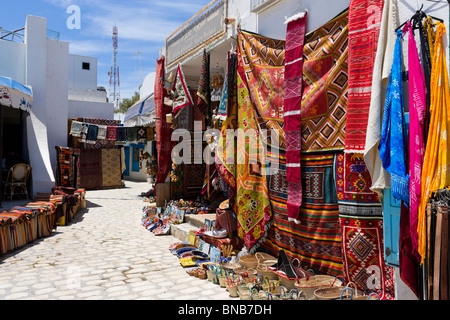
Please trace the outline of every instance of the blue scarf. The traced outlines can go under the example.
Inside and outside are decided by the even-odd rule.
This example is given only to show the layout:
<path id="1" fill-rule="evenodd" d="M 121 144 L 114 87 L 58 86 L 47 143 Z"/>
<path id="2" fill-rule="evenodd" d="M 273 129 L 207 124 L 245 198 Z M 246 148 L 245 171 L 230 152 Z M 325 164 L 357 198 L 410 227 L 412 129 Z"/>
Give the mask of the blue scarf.
<path id="1" fill-rule="evenodd" d="M 383 166 L 391 175 L 391 186 L 393 197 L 409 204 L 409 175 L 407 175 L 406 160 L 406 140 L 407 135 L 403 103 L 402 55 L 401 41 L 403 40 L 402 31 L 397 30 L 397 38 L 395 46 L 393 63 L 390 74 L 386 97 L 382 126 L 382 136 L 378 147 Z"/>

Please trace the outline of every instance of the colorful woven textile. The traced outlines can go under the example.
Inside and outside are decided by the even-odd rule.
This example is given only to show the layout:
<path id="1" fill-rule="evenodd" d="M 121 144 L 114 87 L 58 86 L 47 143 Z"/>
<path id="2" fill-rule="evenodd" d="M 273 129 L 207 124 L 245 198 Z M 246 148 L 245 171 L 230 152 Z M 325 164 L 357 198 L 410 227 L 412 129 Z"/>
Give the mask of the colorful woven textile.
<path id="1" fill-rule="evenodd" d="M 171 153 L 173 144 L 171 140 L 172 130 L 170 124 L 167 123 L 166 118 L 166 114 L 171 113 L 171 107 L 164 105 L 164 98 L 165 94 L 164 89 L 164 64 L 165 58 L 163 57 L 157 61 L 155 88 L 154 92 L 155 106 L 156 134 L 157 138 L 158 136 L 157 143 L 158 171 L 155 184 L 164 183 L 170 171 L 172 164 Z"/>
<path id="2" fill-rule="evenodd" d="M 198 98 L 197 105 L 202 114 L 206 116 L 208 113 L 208 108 L 210 97 L 210 76 L 209 63 L 208 53 L 204 50 L 203 54 L 201 74 L 198 87 L 197 96 Z"/>
<path id="3" fill-rule="evenodd" d="M 419 208 L 418 227 L 418 237 L 419 253 L 423 261 L 426 255 L 426 205 L 430 197 L 432 192 L 450 185 L 450 162 L 448 150 L 448 145 L 450 130 L 450 119 L 447 108 L 450 103 L 449 80 L 448 78 L 445 51 L 443 44 L 443 36 L 445 33 L 445 27 L 443 23 L 436 22 L 437 26 L 431 80 L 431 99 L 430 110 L 431 116 L 430 121 L 429 134 L 427 140 L 424 163 L 422 170 L 422 196 Z"/>
<path id="4" fill-rule="evenodd" d="M 107 127 L 106 138 L 107 140 L 111 140 L 115 141 L 117 137 L 117 127 L 115 126 L 109 126 Z"/>
<path id="5" fill-rule="evenodd" d="M 386 97 L 385 108 L 383 116 L 382 129 L 382 136 L 378 147 L 383 166 L 391 175 L 391 185 L 393 197 L 409 204 L 409 177 L 406 164 L 406 150 L 407 146 L 406 135 L 406 126 L 403 103 L 402 55 L 402 48 L 401 43 L 403 39 L 402 30 L 397 30 L 397 39 L 394 52 L 394 58 L 389 80 Z"/>
<path id="6" fill-rule="evenodd" d="M 241 31 L 238 35 L 238 129 L 249 130 L 251 136 L 246 139 L 250 142 L 243 143 L 243 138 L 238 138 L 237 157 L 237 192 L 238 220 L 242 227 L 241 231 L 246 247 L 256 249 L 260 241 L 264 239 L 272 218 L 271 204 L 275 201 L 279 200 L 278 195 L 268 190 L 268 181 L 270 174 L 281 174 L 279 170 L 275 170 L 284 155 L 286 147 L 284 136 L 284 70 L 285 42 L 264 37 L 247 32 Z"/>
<path id="7" fill-rule="evenodd" d="M 349 7 L 348 36 L 348 74 L 349 78 L 348 85 L 347 118 L 346 122 L 345 145 L 346 152 L 363 152 L 365 148 L 366 133 L 367 127 L 371 96 L 372 79 L 374 63 L 377 50 L 384 0 L 351 0 Z"/>
<path id="8" fill-rule="evenodd" d="M 235 81 L 235 77 L 237 65 L 237 54 L 230 52 L 228 52 L 227 64 L 226 79 L 223 90 L 223 95 L 219 107 L 217 114 L 217 117 L 222 120 L 225 121 L 229 113 L 228 111 L 231 109 L 232 100 L 231 95 L 233 92 L 233 85 Z"/>
<path id="9" fill-rule="evenodd" d="M 287 23 L 286 46 L 285 76 L 284 93 L 284 124 L 286 144 L 286 172 L 288 184 L 288 199 L 287 203 L 288 217 L 296 222 L 299 215 L 302 197 L 301 172 L 301 115 L 300 117 L 302 98 L 303 70 L 303 49 L 306 26 L 306 13 L 301 13 L 289 19 Z"/>
<path id="10" fill-rule="evenodd" d="M 340 214 L 356 216 L 382 216 L 382 209 L 378 194 L 370 190 L 372 183 L 370 175 L 364 162 L 362 154 L 357 153 L 353 154 L 340 152 L 336 157 L 336 164 L 335 168 L 336 180 L 336 188 Z"/>
<path id="11" fill-rule="evenodd" d="M 81 126 L 79 141 L 80 143 L 84 143 L 86 142 L 86 138 L 88 133 L 89 124 L 87 123 L 82 123 L 82 128 Z"/>
<path id="12" fill-rule="evenodd" d="M 102 157 L 101 159 L 102 150 L 93 149 L 91 150 L 83 150 L 80 157 L 80 184 L 82 188 L 89 189 L 100 189 L 103 187 L 102 166 Z"/>
<path id="13" fill-rule="evenodd" d="M 267 178 L 263 172 L 262 164 L 260 159 L 258 159 L 258 155 L 263 148 L 260 141 L 256 141 L 251 139 L 238 138 L 237 149 L 237 161 L 236 170 L 237 192 L 236 196 L 238 228 L 238 235 L 243 241 L 246 248 L 251 252 L 255 250 L 265 236 L 266 230 L 272 218 L 269 196 L 267 185 Z M 249 129 L 254 132 L 258 130 L 255 113 L 255 108 L 252 103 L 250 97 L 247 87 L 239 72 L 238 74 L 238 128 L 244 132 Z"/>
<path id="14" fill-rule="evenodd" d="M 303 95 L 301 116 L 302 120 L 302 152 L 308 152 L 338 150 L 343 150 L 345 143 L 345 135 L 347 100 L 348 76 L 348 12 L 347 10 L 315 31 L 306 35 L 304 48 L 303 85 Z"/>
<path id="15" fill-rule="evenodd" d="M 54 147 L 56 148 L 58 164 L 57 171 L 58 175 L 57 176 L 58 181 L 58 185 L 65 186 L 71 186 L 71 179 L 70 179 L 72 175 L 72 183 L 73 181 L 73 167 L 74 161 L 73 156 L 73 152 L 71 148 L 59 147 Z"/>
<path id="16" fill-rule="evenodd" d="M 102 188 L 109 187 L 119 187 L 122 185 L 121 174 L 122 174 L 121 167 L 121 151 L 118 149 L 101 149 L 101 157 L 102 165 L 101 163 L 102 173 Z"/>
<path id="17" fill-rule="evenodd" d="M 341 215 L 340 220 L 342 239 L 342 246 L 345 269 L 345 277 L 347 281 L 355 283 L 360 290 L 376 292 L 382 299 L 393 300 L 395 296 L 393 276 L 394 276 L 394 268 L 385 265 L 383 247 L 383 217 L 358 217 Z"/>
<path id="18" fill-rule="evenodd" d="M 343 276 L 342 244 L 339 221 L 339 212 L 333 175 L 335 154 L 326 154 L 316 155 L 304 154 L 301 161 L 302 170 L 303 199 L 298 223 L 290 222 L 286 213 L 274 212 L 274 222 L 262 247 L 274 255 L 280 250 L 284 250 L 291 259 L 298 258 L 301 262 L 302 267 L 306 269 L 313 269 L 322 274 L 329 274 L 337 276 Z"/>
<path id="19" fill-rule="evenodd" d="M 117 127 L 116 134 L 116 139 L 115 144 L 118 145 L 122 145 L 126 144 L 127 138 L 127 128 L 125 127 Z"/>
<path id="20" fill-rule="evenodd" d="M 71 135 L 75 137 L 80 137 L 81 134 L 82 122 L 76 121 L 72 121 L 70 135 Z"/>
<path id="21" fill-rule="evenodd" d="M 126 139 L 128 143 L 137 143 L 138 135 L 138 128 L 136 127 L 127 127 L 127 134 Z"/>
<path id="22" fill-rule="evenodd" d="M 95 144 L 97 140 L 98 130 L 98 126 L 93 124 L 89 124 L 86 139 L 86 143 L 91 144 Z"/>
<path id="23" fill-rule="evenodd" d="M 105 140 L 106 138 L 106 134 L 107 126 L 103 125 L 99 125 L 98 127 L 97 140 Z"/>
<path id="24" fill-rule="evenodd" d="M 188 88 L 180 65 L 179 64 L 176 74 L 172 89 L 175 95 L 173 103 L 173 108 L 172 112 L 175 114 L 181 109 L 187 106 L 194 104 L 190 93 Z"/>
<path id="25" fill-rule="evenodd" d="M 224 180 L 228 187 L 230 194 L 229 205 L 235 213 L 237 209 L 235 206 L 235 197 L 237 189 L 236 180 L 236 149 L 234 139 L 234 134 L 229 134 L 232 132 L 234 133 L 237 128 L 237 88 L 236 69 L 235 71 L 234 81 L 230 89 L 230 102 L 229 115 L 223 123 L 222 125 L 221 132 L 216 150 L 215 164 L 219 174 Z"/>
<path id="26" fill-rule="evenodd" d="M 410 225 L 408 229 L 411 234 L 411 241 L 414 252 L 418 255 L 417 229 L 418 213 L 421 195 L 421 179 L 423 162 L 425 150 L 424 135 L 424 128 L 427 109 L 426 101 L 427 97 L 427 93 L 424 74 L 418 54 L 416 43 L 410 22 L 408 22 L 406 29 L 409 33 L 408 38 L 408 55 L 409 99 L 409 170 L 410 174 L 409 193 L 409 215 Z"/>

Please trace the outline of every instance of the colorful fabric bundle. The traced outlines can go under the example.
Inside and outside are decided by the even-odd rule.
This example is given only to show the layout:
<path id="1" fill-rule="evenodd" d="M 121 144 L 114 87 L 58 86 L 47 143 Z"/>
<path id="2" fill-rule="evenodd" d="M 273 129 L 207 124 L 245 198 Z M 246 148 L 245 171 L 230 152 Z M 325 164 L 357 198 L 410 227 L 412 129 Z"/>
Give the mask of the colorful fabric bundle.
<path id="1" fill-rule="evenodd" d="M 397 39 L 394 52 L 394 58 L 387 91 L 382 126 L 382 136 L 378 147 L 383 166 L 391 175 L 391 183 L 392 193 L 395 198 L 409 203 L 409 176 L 407 173 L 406 161 L 405 157 L 406 153 L 406 129 L 403 102 L 402 58 L 401 44 L 402 38 L 402 31 L 398 30 L 397 35 Z"/>
<path id="2" fill-rule="evenodd" d="M 432 192 L 446 187 L 450 185 L 450 174 L 448 169 L 450 165 L 449 155 L 447 151 L 450 131 L 450 118 L 446 107 L 450 104 L 449 84 L 445 54 L 445 50 L 443 44 L 443 36 L 445 32 L 445 27 L 443 23 L 437 21 L 436 37 L 432 67 L 431 84 L 430 125 L 422 171 L 422 196 L 419 208 L 418 227 L 418 237 L 419 253 L 423 261 L 426 256 L 426 205 L 430 197 Z"/>
<path id="3" fill-rule="evenodd" d="M 301 162 L 301 115 L 303 72 L 303 49 L 306 26 L 306 13 L 301 13 L 287 20 L 286 49 L 285 72 L 284 97 L 284 125 L 286 144 L 286 176 L 288 184 L 288 195 L 287 208 L 289 220 L 297 221 L 300 211 L 300 207 L 302 203 Z"/>
<path id="4" fill-rule="evenodd" d="M 302 123 L 302 152 L 335 151 L 343 150 L 345 143 L 345 133 L 347 105 L 348 71 L 348 12 L 347 10 L 318 29 L 306 35 L 304 48 L 303 85 L 303 92 L 301 113 Z"/>
<path id="5" fill-rule="evenodd" d="M 117 137 L 117 127 L 113 126 L 107 126 L 106 139 L 109 140 L 113 140 L 115 141 Z"/>
<path id="6" fill-rule="evenodd" d="M 348 74 L 349 78 L 348 85 L 347 115 L 345 137 L 345 152 L 354 153 L 363 153 L 365 148 L 366 134 L 370 104 L 373 70 L 378 43 L 383 5 L 384 0 L 352 0 L 349 6 L 348 49 Z"/>

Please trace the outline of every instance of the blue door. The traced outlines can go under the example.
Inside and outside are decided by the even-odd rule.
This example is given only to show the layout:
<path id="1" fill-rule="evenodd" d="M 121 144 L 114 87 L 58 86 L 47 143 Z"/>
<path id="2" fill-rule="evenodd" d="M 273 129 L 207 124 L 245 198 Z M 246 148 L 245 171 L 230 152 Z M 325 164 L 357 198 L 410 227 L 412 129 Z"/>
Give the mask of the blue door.
<path id="1" fill-rule="evenodd" d="M 129 176 L 130 172 L 130 147 L 124 147 L 125 161 L 125 166 L 126 166 L 125 170 L 123 174 L 125 176 Z"/>
<path id="2" fill-rule="evenodd" d="M 399 265 L 399 251 L 400 225 L 401 205 L 401 201 L 394 198 L 390 188 L 386 188 L 388 189 L 384 189 L 383 196 L 383 225 L 384 247 L 384 255 L 386 263 L 391 266 L 398 267 Z M 405 113 L 405 121 L 408 126 L 409 123 L 409 113 Z"/>
<path id="3" fill-rule="evenodd" d="M 139 172 L 140 170 L 140 160 L 139 162 L 140 149 L 132 147 L 130 150 L 131 150 L 132 154 L 132 171 L 135 172 Z"/>
<path id="4" fill-rule="evenodd" d="M 383 198 L 383 225 L 384 247 L 384 253 L 385 261 L 389 266 L 399 267 L 399 248 L 400 226 L 400 221 L 401 201 L 394 199 L 390 188 L 384 189 Z"/>

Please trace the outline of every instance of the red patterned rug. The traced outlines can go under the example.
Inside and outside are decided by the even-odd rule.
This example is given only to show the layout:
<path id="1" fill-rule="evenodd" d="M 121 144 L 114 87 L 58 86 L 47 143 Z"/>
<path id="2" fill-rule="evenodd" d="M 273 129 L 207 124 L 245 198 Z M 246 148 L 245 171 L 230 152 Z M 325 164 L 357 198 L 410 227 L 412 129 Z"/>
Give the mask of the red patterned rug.
<path id="1" fill-rule="evenodd" d="M 347 115 L 345 141 L 345 150 L 351 152 L 363 152 L 365 147 L 365 141 L 371 97 L 372 77 L 380 29 L 381 20 L 383 8 L 383 0 L 351 0 L 349 7 L 348 38 L 349 45 L 348 56 L 348 72 L 349 76 L 348 89 Z"/>

